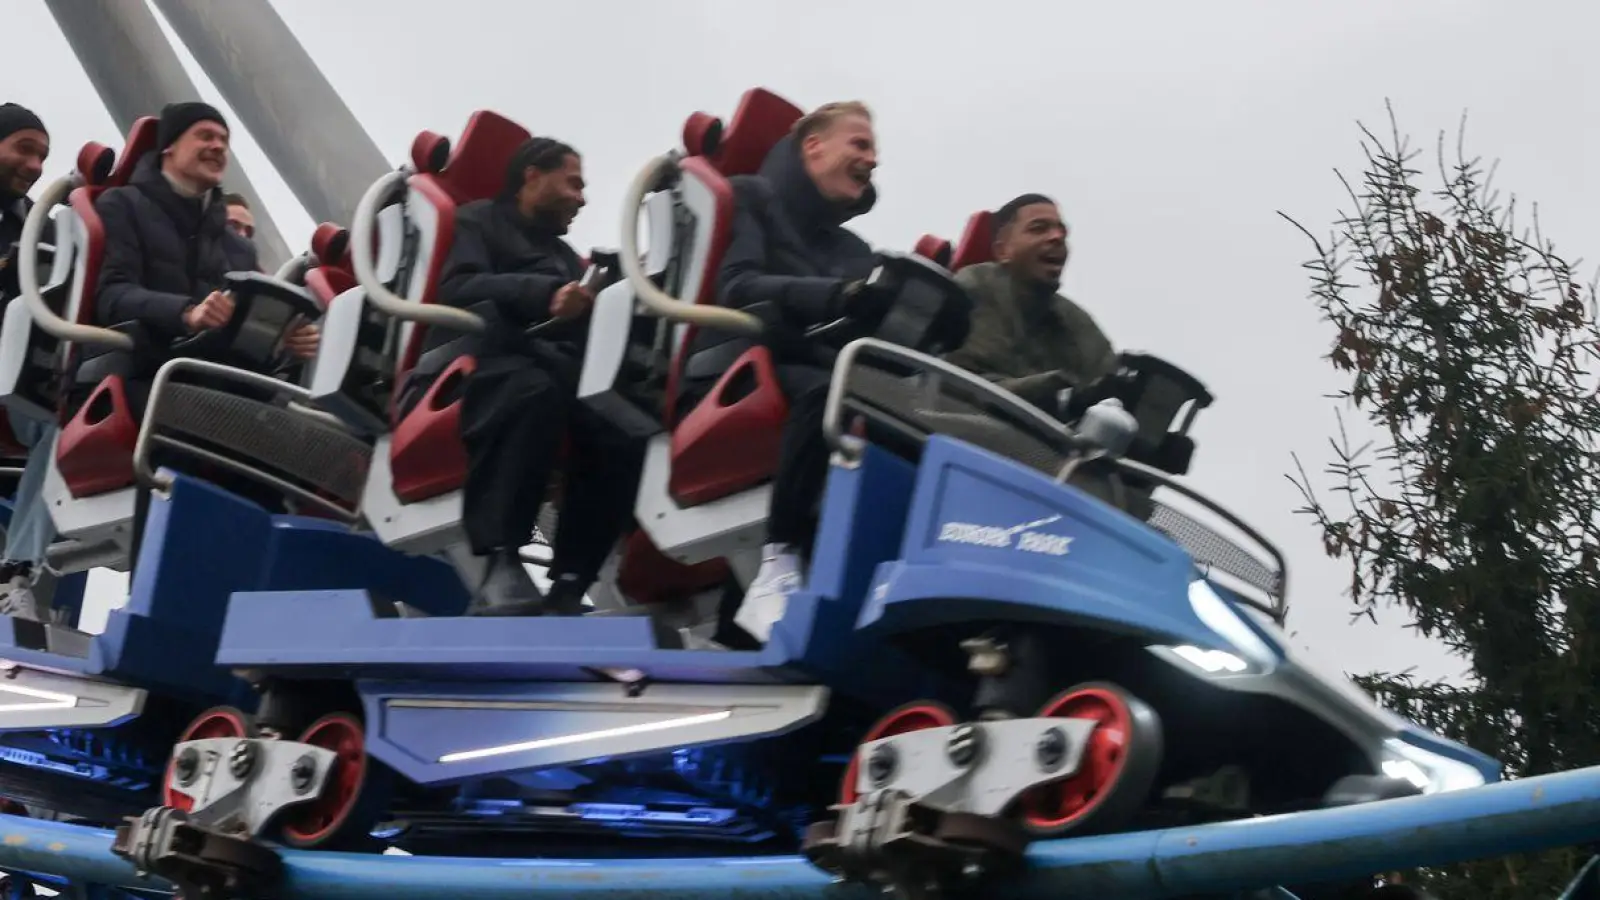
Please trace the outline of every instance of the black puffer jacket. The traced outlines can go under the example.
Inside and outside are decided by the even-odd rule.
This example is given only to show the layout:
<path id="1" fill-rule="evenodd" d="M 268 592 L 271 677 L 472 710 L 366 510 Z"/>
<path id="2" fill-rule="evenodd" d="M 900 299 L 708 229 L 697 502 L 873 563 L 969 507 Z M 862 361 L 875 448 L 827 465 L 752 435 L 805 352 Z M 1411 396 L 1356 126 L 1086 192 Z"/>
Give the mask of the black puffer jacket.
<path id="1" fill-rule="evenodd" d="M 491 320 L 486 349 L 516 350 L 521 330 L 550 318 L 550 302 L 560 288 L 582 277 L 580 256 L 557 234 L 522 215 L 511 198 L 477 200 L 458 209 L 450 254 L 440 274 L 438 302 L 462 308 L 476 307 Z M 538 333 L 540 340 L 578 353 L 587 332 L 587 316 L 549 326 Z M 432 328 L 424 343 L 428 351 L 461 337 L 459 333 Z"/>
<path id="2" fill-rule="evenodd" d="M 135 320 L 143 324 L 152 339 L 169 341 L 187 333 L 181 317 L 186 309 L 226 286 L 223 275 L 231 271 L 259 269 L 254 246 L 226 229 L 226 212 L 220 187 L 211 191 L 208 201 L 180 196 L 159 169 L 159 156 L 152 154 L 138 164 L 128 185 L 108 190 L 95 202 L 105 230 L 105 245 L 96 300 L 97 322 L 107 327 Z"/>
<path id="3" fill-rule="evenodd" d="M 0 191 L 0 302 L 16 296 L 18 292 L 17 269 L 18 265 L 14 246 L 21 238 L 24 223 L 34 204 L 30 198 Z M 53 221 L 46 218 L 41 236 L 42 243 L 53 243 Z M 49 271 L 46 267 L 41 273 L 41 277 Z"/>
<path id="4" fill-rule="evenodd" d="M 805 171 L 796 141 L 787 136 L 770 151 L 757 175 L 731 178 L 737 205 L 731 239 L 716 277 L 719 304 L 740 309 L 762 305 L 761 316 L 782 330 L 797 330 L 838 318 L 841 288 L 850 281 L 866 277 L 872 269 L 873 251 L 863 239 L 843 227 L 846 222 L 871 210 L 877 199 L 872 186 L 851 207 L 843 208 L 825 198 Z M 748 340 L 709 330 L 699 330 L 684 374 L 691 379 L 713 378 L 750 345 Z M 773 345 L 782 363 L 784 354 L 779 340 Z"/>

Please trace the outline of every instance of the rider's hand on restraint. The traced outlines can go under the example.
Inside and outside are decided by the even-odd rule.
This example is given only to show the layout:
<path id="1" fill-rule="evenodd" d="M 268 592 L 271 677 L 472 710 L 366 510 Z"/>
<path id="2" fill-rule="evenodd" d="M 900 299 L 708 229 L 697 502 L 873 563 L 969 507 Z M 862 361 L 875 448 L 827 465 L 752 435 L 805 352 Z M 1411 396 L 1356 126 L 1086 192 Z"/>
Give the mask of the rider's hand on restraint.
<path id="1" fill-rule="evenodd" d="M 869 284 L 865 278 L 846 283 L 840 291 L 839 300 L 839 315 L 866 318 L 874 318 L 886 310 L 894 298 L 891 293 L 873 284 Z"/>
<path id="2" fill-rule="evenodd" d="M 311 359 L 316 355 L 320 339 L 320 330 L 315 324 L 306 323 L 300 325 L 288 334 L 285 340 L 284 347 L 291 354 L 301 359 Z"/>
<path id="3" fill-rule="evenodd" d="M 235 310 L 234 300 L 228 294 L 218 291 L 213 291 L 199 303 L 186 309 L 182 316 L 185 326 L 192 332 L 220 328 L 226 325 Z"/>
<path id="4" fill-rule="evenodd" d="M 555 319 L 572 319 L 586 314 L 594 302 L 594 295 L 577 282 L 572 282 L 559 289 L 550 301 L 550 314 Z"/>

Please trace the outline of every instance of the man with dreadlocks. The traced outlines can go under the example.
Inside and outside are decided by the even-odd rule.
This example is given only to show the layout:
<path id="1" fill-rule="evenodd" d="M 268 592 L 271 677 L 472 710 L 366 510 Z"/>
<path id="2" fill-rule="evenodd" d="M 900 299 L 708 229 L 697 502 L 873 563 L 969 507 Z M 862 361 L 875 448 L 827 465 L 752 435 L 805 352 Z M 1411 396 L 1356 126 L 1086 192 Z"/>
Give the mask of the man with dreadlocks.
<path id="1" fill-rule="evenodd" d="M 521 144 L 508 166 L 501 194 L 459 208 L 452 246 L 439 281 L 439 301 L 483 315 L 486 332 L 466 341 L 441 328 L 429 333 L 420 368 L 437 374 L 449 362 L 426 357 L 475 353 L 478 366 L 463 384 L 461 435 L 470 459 L 464 488 L 464 526 L 472 552 L 486 562 L 475 615 L 575 614 L 613 546 L 631 519 L 644 449 L 575 399 L 593 294 L 581 283 L 581 258 L 562 238 L 585 203 L 581 156 L 569 145 L 541 136 Z M 571 441 L 548 598 L 542 596 L 519 560 L 519 549 L 532 541 L 538 513 L 565 437 Z M 409 412 L 426 389 L 424 384 L 408 385 L 401 412 Z"/>
<path id="2" fill-rule="evenodd" d="M 1063 389 L 1086 387 L 1113 371 L 1118 359 L 1111 343 L 1084 308 L 1059 293 L 1061 276 L 1068 257 L 1067 228 L 1054 201 L 1043 195 L 1029 192 L 1007 202 L 992 219 L 993 261 L 965 267 L 955 277 L 975 301 L 967 342 L 946 358 L 951 362 L 994 381 L 1041 409 L 1054 412 Z"/>

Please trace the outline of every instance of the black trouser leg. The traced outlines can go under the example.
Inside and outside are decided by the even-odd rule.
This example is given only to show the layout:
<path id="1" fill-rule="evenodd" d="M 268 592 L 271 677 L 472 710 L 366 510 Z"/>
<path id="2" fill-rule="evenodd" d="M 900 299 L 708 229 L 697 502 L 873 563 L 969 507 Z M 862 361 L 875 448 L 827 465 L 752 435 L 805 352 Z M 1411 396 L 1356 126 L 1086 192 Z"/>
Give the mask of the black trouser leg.
<path id="1" fill-rule="evenodd" d="M 767 529 L 767 543 L 794 545 L 808 555 L 817 525 L 815 509 L 826 482 L 830 452 L 822 432 L 823 416 L 828 392 L 827 373 L 819 369 L 784 367 L 778 371 L 790 404 L 789 417 L 782 432 L 779 459 L 772 490 Z"/>
<path id="2" fill-rule="evenodd" d="M 484 557 L 499 551 L 511 553 L 530 542 L 560 444 L 569 398 L 552 377 L 528 360 L 513 358 L 483 360 L 464 386 L 461 426 L 469 463 L 464 489 L 464 529 L 473 553 Z"/>
<path id="3" fill-rule="evenodd" d="M 643 442 L 632 440 L 582 403 L 574 401 L 568 420 L 568 434 L 572 447 L 566 463 L 566 483 L 553 549 L 552 580 L 567 576 L 584 588 L 593 583 L 608 555 L 632 520 L 644 455 Z"/>

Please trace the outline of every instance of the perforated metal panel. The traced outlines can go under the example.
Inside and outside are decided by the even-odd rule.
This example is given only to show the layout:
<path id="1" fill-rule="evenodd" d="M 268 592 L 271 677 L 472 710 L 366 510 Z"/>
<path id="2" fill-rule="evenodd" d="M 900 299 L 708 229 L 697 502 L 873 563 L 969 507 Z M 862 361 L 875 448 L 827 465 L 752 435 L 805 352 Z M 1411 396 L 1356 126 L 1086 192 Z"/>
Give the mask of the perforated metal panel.
<path id="1" fill-rule="evenodd" d="M 1171 507 L 1157 502 L 1148 523 L 1184 548 L 1198 564 L 1212 567 L 1272 596 L 1276 597 L 1281 589 L 1277 572 L 1239 544 L 1190 516 Z"/>
<path id="2" fill-rule="evenodd" d="M 166 385 L 153 427 L 161 434 L 180 434 L 200 443 L 202 447 L 281 474 L 352 506 L 359 503 L 371 458 L 371 447 L 339 427 L 292 409 L 201 386 L 176 382 Z"/>

